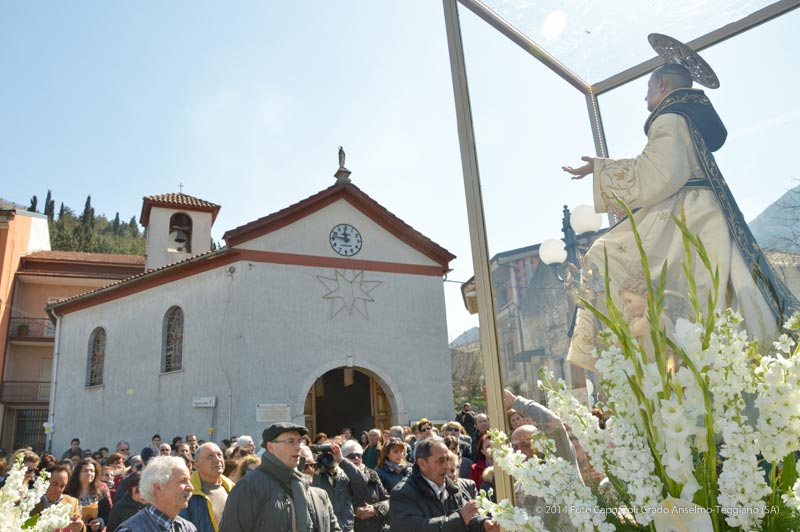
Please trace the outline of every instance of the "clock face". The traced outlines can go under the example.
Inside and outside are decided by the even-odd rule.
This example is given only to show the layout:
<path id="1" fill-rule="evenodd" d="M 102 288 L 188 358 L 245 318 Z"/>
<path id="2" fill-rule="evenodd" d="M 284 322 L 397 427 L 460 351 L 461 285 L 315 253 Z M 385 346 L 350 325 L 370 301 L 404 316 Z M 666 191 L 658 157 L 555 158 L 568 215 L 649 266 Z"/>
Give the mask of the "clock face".
<path id="1" fill-rule="evenodd" d="M 340 255 L 345 256 L 352 256 L 358 253 L 362 247 L 362 238 L 358 230 L 348 224 L 339 224 L 332 229 L 330 233 L 330 243 L 333 250 Z"/>

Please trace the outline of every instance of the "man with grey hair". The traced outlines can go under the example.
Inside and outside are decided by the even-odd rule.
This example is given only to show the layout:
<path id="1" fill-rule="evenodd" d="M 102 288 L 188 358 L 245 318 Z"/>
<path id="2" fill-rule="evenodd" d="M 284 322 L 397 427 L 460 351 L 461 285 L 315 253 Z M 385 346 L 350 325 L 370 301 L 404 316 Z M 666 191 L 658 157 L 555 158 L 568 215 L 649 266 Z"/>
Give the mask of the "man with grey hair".
<path id="1" fill-rule="evenodd" d="M 169 456 L 159 456 L 152 459 L 142 473 L 139 488 L 140 495 L 149 505 L 121 524 L 117 532 L 197 532 L 196 527 L 190 522 L 179 516 L 179 512 L 187 506 L 192 490 L 190 479 L 190 473 L 183 459 Z"/>
<path id="2" fill-rule="evenodd" d="M 195 454 L 196 471 L 191 474 L 192 494 L 187 507 L 181 511 L 181 515 L 190 521 L 198 528 L 198 532 L 216 532 L 224 510 L 228 495 L 235 484 L 223 474 L 224 468 L 224 456 L 220 448 L 214 442 L 208 442 L 201 445 Z"/>
<path id="3" fill-rule="evenodd" d="M 126 460 L 131 456 L 130 450 L 130 446 L 128 442 L 124 440 L 120 440 L 122 441 L 117 442 L 115 452 L 123 455 Z"/>
<path id="4" fill-rule="evenodd" d="M 235 455 L 238 453 L 239 457 L 242 458 L 249 454 L 253 454 L 256 452 L 255 443 L 252 437 L 248 435 L 239 436 L 234 450 L 232 454 Z"/>
<path id="5" fill-rule="evenodd" d="M 478 514 L 477 500 L 468 500 L 468 494 L 448 478 L 450 468 L 449 451 L 441 439 L 433 437 L 420 441 L 415 450 L 416 458 L 412 474 L 397 485 L 390 494 L 390 519 L 392 530 L 412 531 L 417 530 L 425 530 L 483 532 L 499 532 L 499 525 L 492 520 Z"/>
<path id="6" fill-rule="evenodd" d="M 374 428 L 369 430 L 367 435 L 368 441 L 368 445 L 363 451 L 363 463 L 369 468 L 374 469 L 376 466 L 382 450 L 383 441 L 382 432 L 380 429 Z"/>
<path id="7" fill-rule="evenodd" d="M 490 423 L 488 415 L 484 413 L 478 413 L 475 418 L 475 432 L 471 435 L 472 439 L 471 448 L 471 457 L 478 457 L 477 449 L 480 438 L 487 433 L 490 427 Z"/>

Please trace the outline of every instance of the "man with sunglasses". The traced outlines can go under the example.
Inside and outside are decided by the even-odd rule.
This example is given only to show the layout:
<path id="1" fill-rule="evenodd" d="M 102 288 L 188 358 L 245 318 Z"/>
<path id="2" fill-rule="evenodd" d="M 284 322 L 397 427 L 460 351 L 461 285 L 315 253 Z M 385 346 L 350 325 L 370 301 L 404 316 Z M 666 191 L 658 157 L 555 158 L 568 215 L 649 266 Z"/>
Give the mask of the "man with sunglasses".
<path id="1" fill-rule="evenodd" d="M 318 490 L 309 489 L 304 480 L 303 474 L 297 470 L 301 455 L 302 437 L 308 433 L 306 427 L 287 422 L 280 422 L 272 425 L 262 433 L 262 445 L 265 449 L 260 467 L 240 480 L 230 491 L 218 532 L 270 532 L 278 530 L 295 530 L 299 532 L 341 532 L 331 504 Z"/>

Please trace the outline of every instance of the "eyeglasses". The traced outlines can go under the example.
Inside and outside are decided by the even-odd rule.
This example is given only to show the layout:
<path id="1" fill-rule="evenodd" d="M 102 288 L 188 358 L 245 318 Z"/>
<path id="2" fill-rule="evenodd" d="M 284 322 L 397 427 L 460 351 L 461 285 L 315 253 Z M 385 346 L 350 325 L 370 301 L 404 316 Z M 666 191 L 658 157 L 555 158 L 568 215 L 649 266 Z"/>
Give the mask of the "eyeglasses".
<path id="1" fill-rule="evenodd" d="M 36 467 L 27 467 L 26 469 L 27 473 L 35 473 L 37 469 Z"/>
<path id="2" fill-rule="evenodd" d="M 421 427 L 420 432 L 425 432 L 433 430 L 431 426 L 426 426 L 428 427 L 422 428 Z"/>
<path id="3" fill-rule="evenodd" d="M 345 456 L 345 457 L 351 460 L 356 459 L 361 460 L 363 455 L 360 453 L 351 453 Z"/>
<path id="4" fill-rule="evenodd" d="M 288 438 L 290 439 L 280 440 L 272 440 L 273 443 L 285 443 L 291 446 L 295 446 L 299 447 L 303 440 L 301 439 Z"/>
<path id="5" fill-rule="evenodd" d="M 314 470 L 316 466 L 316 463 L 314 462 L 309 462 L 311 463 L 306 463 L 306 464 L 303 469 L 303 471 Z"/>
<path id="6" fill-rule="evenodd" d="M 134 464 L 133 468 L 138 471 L 142 471 L 144 465 L 143 463 L 139 463 L 135 465 Z"/>
<path id="7" fill-rule="evenodd" d="M 454 427 L 451 427 L 446 429 L 446 432 L 459 432 L 459 429 Z"/>

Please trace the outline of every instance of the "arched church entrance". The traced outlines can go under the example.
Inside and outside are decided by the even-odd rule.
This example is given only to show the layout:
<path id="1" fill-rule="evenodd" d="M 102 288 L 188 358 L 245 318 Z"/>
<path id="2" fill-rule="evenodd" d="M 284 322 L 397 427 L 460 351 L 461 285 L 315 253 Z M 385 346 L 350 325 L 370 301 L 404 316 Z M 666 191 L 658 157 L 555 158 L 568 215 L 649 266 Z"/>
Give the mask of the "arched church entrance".
<path id="1" fill-rule="evenodd" d="M 304 411 L 306 425 L 312 434 L 324 432 L 330 436 L 339 434 L 343 427 L 351 427 L 355 436 L 374 427 L 387 430 L 392 423 L 392 409 L 385 390 L 371 372 L 360 368 L 341 367 L 331 370 L 319 377 L 312 386 L 307 395 Z"/>

